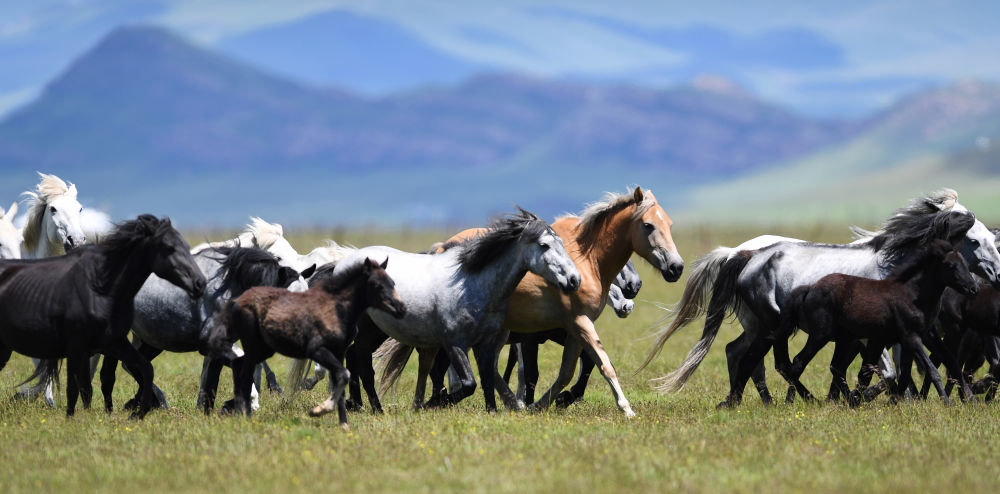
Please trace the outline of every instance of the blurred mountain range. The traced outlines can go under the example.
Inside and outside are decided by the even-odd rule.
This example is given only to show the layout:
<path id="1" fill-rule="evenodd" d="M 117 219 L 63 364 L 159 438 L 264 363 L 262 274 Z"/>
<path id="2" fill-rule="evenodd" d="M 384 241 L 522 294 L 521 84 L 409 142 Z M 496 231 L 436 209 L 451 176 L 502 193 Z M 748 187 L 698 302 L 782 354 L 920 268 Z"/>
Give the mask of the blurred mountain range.
<path id="1" fill-rule="evenodd" d="M 653 189 L 663 204 L 683 217 L 729 221 L 783 221 L 845 216 L 881 217 L 907 197 L 941 186 L 966 187 L 983 197 L 1000 169 L 994 144 L 1000 136 L 1000 86 L 972 81 L 914 94 L 864 121 L 834 121 L 803 117 L 750 95 L 723 79 L 702 76 L 686 86 L 667 89 L 546 79 L 487 71 L 393 37 L 375 52 L 404 50 L 404 59 L 435 64 L 458 82 L 371 96 L 278 75 L 298 70 L 263 70 L 250 63 L 264 63 L 280 33 L 226 41 L 223 53 L 204 49 L 158 27 L 119 27 L 76 60 L 33 101 L 0 123 L 0 199 L 32 187 L 35 170 L 54 173 L 78 184 L 82 202 L 110 209 L 116 218 L 153 211 L 194 226 L 238 224 L 252 214 L 293 225 L 335 224 L 476 223 L 517 203 L 545 215 L 577 210 L 606 190 L 623 190 L 626 184 L 640 184 Z M 333 34 L 298 28 L 335 46 L 324 60 L 288 60 L 288 64 L 322 64 L 328 79 L 351 78 L 351 67 L 366 63 L 365 55 L 349 46 L 350 32 Z M 375 72 L 391 91 L 393 81 L 406 81 L 407 65 Z"/>

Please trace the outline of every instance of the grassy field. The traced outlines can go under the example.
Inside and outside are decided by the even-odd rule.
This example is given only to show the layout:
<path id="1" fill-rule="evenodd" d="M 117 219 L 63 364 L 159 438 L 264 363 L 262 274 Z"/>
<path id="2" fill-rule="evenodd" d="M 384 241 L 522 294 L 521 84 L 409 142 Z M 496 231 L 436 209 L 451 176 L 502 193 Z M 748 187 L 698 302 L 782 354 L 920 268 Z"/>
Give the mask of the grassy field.
<path id="1" fill-rule="evenodd" d="M 641 263 L 644 285 L 631 318 L 619 321 L 609 310 L 596 324 L 639 418 L 629 421 L 616 409 L 608 387 L 597 373 L 584 401 L 567 409 L 535 413 L 484 413 L 481 392 L 453 409 L 417 412 L 409 409 L 414 381 L 413 364 L 394 392 L 383 398 L 387 414 L 352 413 L 349 433 L 338 429 L 335 415 L 311 420 L 306 410 L 325 396 L 318 390 L 301 394 L 291 401 L 264 393 L 262 411 L 250 419 L 202 415 L 193 408 L 201 359 L 196 355 L 163 355 L 154 362 L 157 382 L 164 388 L 174 408 L 152 412 L 145 421 L 129 421 L 125 412 L 79 411 L 72 420 L 42 404 L 9 401 L 14 385 L 30 373 L 30 359 L 16 355 L 0 376 L 0 463 L 4 470 L 0 491 L 156 491 L 212 492 L 263 491 L 353 492 L 528 491 L 786 491 L 919 490 L 992 491 L 999 477 L 1000 407 L 980 403 L 946 408 L 937 400 L 890 405 L 882 400 L 855 410 L 830 404 L 762 406 L 751 388 L 743 406 L 734 412 L 714 409 L 729 389 L 722 346 L 738 334 L 735 325 L 725 326 L 717 344 L 687 387 L 678 394 L 663 396 L 652 393 L 647 381 L 676 367 L 700 333 L 700 325 L 677 334 L 650 368 L 633 376 L 652 342 L 648 337 L 667 314 L 660 306 L 677 302 L 683 283 L 667 284 Z M 336 231 L 289 235 L 300 252 L 329 237 L 358 245 L 384 243 L 414 250 L 424 248 L 447 232 Z M 688 264 L 716 245 L 733 245 L 766 230 L 728 230 L 678 229 L 674 235 Z M 821 226 L 793 231 L 770 229 L 765 231 L 828 241 L 848 241 L 846 227 Z M 826 349 L 806 373 L 805 382 L 815 393 L 827 389 L 830 349 Z M 548 345 L 542 348 L 542 390 L 553 381 L 561 348 Z M 131 379 L 120 370 L 114 401 L 118 407 L 136 391 Z M 288 361 L 280 357 L 271 361 L 282 378 Z M 779 377 L 770 372 L 773 393 L 783 395 Z M 231 394 L 226 371 L 220 396 Z"/>

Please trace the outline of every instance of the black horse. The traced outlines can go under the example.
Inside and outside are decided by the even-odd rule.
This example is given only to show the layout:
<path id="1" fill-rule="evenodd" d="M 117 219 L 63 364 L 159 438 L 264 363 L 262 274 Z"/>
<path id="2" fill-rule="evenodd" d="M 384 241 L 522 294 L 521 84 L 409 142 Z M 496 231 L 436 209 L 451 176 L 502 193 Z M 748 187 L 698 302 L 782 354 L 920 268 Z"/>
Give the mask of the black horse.
<path id="1" fill-rule="evenodd" d="M 159 219 L 151 215 L 141 215 L 137 219 L 124 222 L 100 245 L 79 247 L 67 255 L 35 260 L 0 260 L 0 370 L 5 366 L 13 351 L 40 359 L 67 359 L 67 415 L 73 415 L 77 399 L 82 394 L 85 409 L 89 406 L 92 395 L 88 358 L 96 352 L 120 360 L 138 372 L 137 382 L 144 392 L 133 418 L 142 418 L 151 408 L 153 367 L 129 342 L 127 336 L 133 319 L 134 297 L 151 272 L 184 289 L 190 297 L 201 297 L 207 281 L 190 256 L 188 244 L 167 219 Z M 102 385 L 102 390 L 108 397 L 110 390 Z"/>

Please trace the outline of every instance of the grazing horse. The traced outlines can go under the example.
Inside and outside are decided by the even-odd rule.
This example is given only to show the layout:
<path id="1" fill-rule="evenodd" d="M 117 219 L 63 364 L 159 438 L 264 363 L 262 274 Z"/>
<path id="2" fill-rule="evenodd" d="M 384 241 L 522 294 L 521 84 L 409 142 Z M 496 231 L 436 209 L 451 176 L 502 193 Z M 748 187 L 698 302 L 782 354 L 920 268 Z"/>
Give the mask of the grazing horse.
<path id="1" fill-rule="evenodd" d="M 135 313 L 132 325 L 135 346 L 147 360 L 151 361 L 164 351 L 180 353 L 198 351 L 208 354 L 208 338 L 215 313 L 223 308 L 228 301 L 254 286 L 275 286 L 301 292 L 308 287 L 298 272 L 288 266 L 281 266 L 273 255 L 261 249 L 237 247 L 215 247 L 192 255 L 195 263 L 209 281 L 203 296 L 193 300 L 169 281 L 154 275 L 148 278 L 135 297 Z M 207 371 L 202 374 L 196 406 L 207 412 L 213 408 L 216 389 L 223 361 L 219 359 L 211 359 Z M 113 380 L 116 362 L 106 357 L 101 377 Z M 167 407 L 162 391 L 153 386 L 158 406 Z M 126 409 L 133 408 L 144 390 L 139 390 L 134 398 L 125 405 Z M 108 400 L 105 407 L 110 411 L 112 405 Z"/>
<path id="2" fill-rule="evenodd" d="M 83 229 L 82 214 L 83 208 L 77 199 L 78 192 L 75 184 L 68 183 L 54 175 L 39 173 L 40 181 L 33 191 L 27 191 L 22 194 L 26 199 L 28 210 L 23 231 L 23 243 L 21 249 L 23 257 L 35 259 L 63 255 L 76 246 L 82 245 L 88 241 Z M 54 407 L 53 383 L 56 378 L 57 361 L 35 361 L 38 380 L 36 384 L 18 391 L 17 397 L 32 399 L 42 395 L 49 406 Z"/>
<path id="3" fill-rule="evenodd" d="M 396 363 L 401 370 L 414 347 L 420 350 L 418 378 L 413 405 L 418 408 L 423 404 L 427 376 L 438 349 L 444 349 L 461 382 L 452 392 L 456 401 L 474 393 L 476 384 L 466 351 L 472 347 L 478 364 L 487 411 L 496 411 L 494 391 L 498 351 L 507 338 L 503 323 L 512 294 L 519 281 L 530 271 L 547 280 L 563 294 L 571 293 L 579 287 L 580 274 L 563 246 L 563 242 L 550 226 L 531 213 L 520 208 L 519 213 L 495 220 L 485 233 L 441 254 L 412 254 L 385 247 L 366 247 L 338 263 L 334 272 L 367 258 L 381 259 L 388 255 L 394 257 L 389 271 L 407 308 L 407 315 L 401 320 L 394 319 L 377 310 L 368 310 L 372 325 L 407 347 Z M 501 392 L 506 408 L 519 408 L 520 404 L 502 382 Z M 369 337 L 370 329 L 363 324 L 359 326 L 359 339 Z M 330 409 L 332 404 L 328 399 L 316 409 Z M 371 360 L 361 351 L 359 358 Z M 372 401 L 373 409 L 377 406 L 377 399 Z"/>
<path id="4" fill-rule="evenodd" d="M 43 359 L 67 358 L 67 415 L 73 415 L 78 396 L 82 394 L 85 407 L 89 405 L 92 391 L 88 359 L 92 353 L 102 353 L 122 361 L 138 372 L 140 389 L 146 390 L 133 417 L 141 418 L 150 410 L 153 367 L 129 342 L 127 337 L 133 317 L 135 295 L 150 274 L 155 273 L 185 290 L 190 297 L 200 297 L 207 282 L 188 252 L 188 245 L 167 219 L 162 220 L 150 215 L 142 215 L 135 220 L 124 222 L 99 246 L 78 247 L 64 256 L 35 260 L 0 260 L 0 369 L 7 363 L 12 351 Z"/>
<path id="5" fill-rule="evenodd" d="M 546 409 L 573 377 L 577 359 L 583 349 L 598 365 L 599 370 L 610 386 L 618 407 L 630 418 L 635 415 L 619 384 L 616 372 L 600 341 L 594 322 L 603 310 L 609 287 L 634 252 L 654 266 L 668 282 L 678 281 L 685 266 L 672 240 L 670 229 L 672 222 L 651 191 L 637 187 L 626 194 L 608 194 L 605 200 L 590 205 L 573 221 L 556 222 L 552 227 L 563 240 L 582 276 L 580 290 L 568 295 L 538 276 L 528 275 L 523 278 L 512 296 L 503 327 L 513 333 L 534 333 L 563 327 L 568 333 L 557 381 L 534 405 Z M 386 354 L 391 357 L 398 352 L 406 351 L 397 344 L 395 349 L 388 349 Z M 509 392 L 504 383 L 500 383 L 502 392 Z"/>
<path id="6" fill-rule="evenodd" d="M 881 231 L 852 244 L 828 244 L 794 241 L 773 242 L 773 236 L 755 244 L 771 245 L 765 248 L 740 246 L 739 250 L 756 249 L 749 258 L 735 256 L 737 249 L 720 247 L 699 259 L 688 281 L 675 318 L 660 334 L 642 367 L 648 364 L 676 331 L 702 316 L 706 316 L 705 328 L 701 337 L 678 369 L 654 381 L 659 392 L 679 391 L 707 354 L 729 310 L 734 310 L 745 332 L 726 347 L 731 387 L 735 387 L 735 380 L 742 355 L 758 333 L 773 331 L 788 293 L 797 286 L 814 283 L 827 274 L 842 273 L 874 279 L 884 279 L 892 268 L 926 243 L 929 231 L 936 222 L 953 213 L 972 214 L 958 202 L 955 190 L 945 189 L 928 196 L 916 199 L 886 220 Z M 994 245 L 992 233 L 976 219 L 958 249 L 974 271 L 994 284 L 1000 283 L 1000 255 Z M 752 376 L 763 401 L 771 402 L 761 363 Z"/>
<path id="7" fill-rule="evenodd" d="M 799 379 L 806 365 L 827 342 L 836 340 L 838 345 L 853 340 L 868 340 L 867 364 L 888 344 L 903 343 L 899 389 L 891 390 L 901 399 L 899 392 L 909 385 L 911 360 L 915 357 L 923 364 L 943 400 L 949 402 L 937 370 L 923 350 L 923 343 L 938 338 L 930 332 L 941 308 L 941 297 L 946 287 L 951 287 L 966 295 L 974 295 L 978 290 L 978 284 L 969 271 L 967 263 L 948 241 L 938 239 L 897 266 L 886 279 L 875 280 L 842 274 L 829 274 L 813 284 L 796 287 L 788 296 L 774 336 L 775 365 L 779 373 L 794 386 L 803 397 L 808 399 L 812 396 Z M 742 359 L 737 385 L 745 385 L 750 370 L 760 362 L 769 346 L 758 336 Z M 796 326 L 808 331 L 808 340 L 793 362 L 789 361 L 787 342 Z M 835 370 L 842 395 L 851 396 L 843 374 L 846 366 Z M 741 391 L 731 395 L 719 406 L 731 406 L 740 402 Z M 959 242 L 965 232 L 959 232 Z M 973 226 L 971 219 L 966 228 Z M 949 365 L 950 373 L 955 366 Z"/>
<path id="8" fill-rule="evenodd" d="M 347 428 L 347 413 L 343 393 L 350 374 L 342 365 L 345 353 L 357 331 L 357 321 L 367 309 L 376 309 L 396 319 L 405 317 L 406 307 L 394 288 L 394 283 L 386 271 L 388 259 L 380 264 L 370 259 L 365 260 L 327 276 L 304 292 L 295 293 L 275 288 L 261 287 L 250 289 L 232 302 L 226 313 L 229 320 L 220 325 L 219 333 L 223 326 L 228 326 L 227 332 L 241 341 L 246 354 L 233 364 L 240 369 L 234 373 L 235 411 L 250 414 L 248 403 L 253 367 L 276 352 L 298 359 L 311 359 L 320 363 L 328 369 L 335 384 L 332 399 L 337 405 L 340 424 Z M 231 345 L 224 344 L 217 347 L 224 350 Z"/>
<path id="9" fill-rule="evenodd" d="M 0 259 L 17 259 L 21 258 L 21 246 L 23 239 L 22 232 L 14 225 L 13 220 L 16 216 L 18 209 L 18 204 L 16 201 L 5 211 L 0 207 Z"/>

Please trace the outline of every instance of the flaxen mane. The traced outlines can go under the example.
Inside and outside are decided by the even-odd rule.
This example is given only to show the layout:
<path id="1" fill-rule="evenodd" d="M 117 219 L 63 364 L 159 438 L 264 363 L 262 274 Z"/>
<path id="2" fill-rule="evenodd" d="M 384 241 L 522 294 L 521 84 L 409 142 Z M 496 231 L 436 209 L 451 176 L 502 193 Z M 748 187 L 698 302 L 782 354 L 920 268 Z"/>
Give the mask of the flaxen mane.
<path id="1" fill-rule="evenodd" d="M 485 233 L 472 238 L 461 244 L 463 250 L 459 253 L 458 258 L 461 268 L 470 273 L 476 273 L 483 270 L 493 261 L 520 239 L 525 238 L 529 241 L 537 240 L 542 234 L 548 231 L 553 233 L 550 226 L 534 214 L 518 207 L 518 213 L 506 215 L 493 221 Z"/>
<path id="2" fill-rule="evenodd" d="M 23 234 L 24 252 L 31 252 L 35 251 L 41 239 L 42 222 L 45 210 L 52 201 L 63 196 L 69 196 L 75 200 L 77 196 L 77 188 L 73 183 L 68 184 L 55 175 L 39 173 L 41 180 L 36 186 L 35 191 L 26 191 L 22 195 L 26 197 L 26 202 L 29 208 Z"/>
<path id="3" fill-rule="evenodd" d="M 636 206 L 632 214 L 633 220 L 640 218 L 656 203 L 649 194 L 644 193 L 642 201 L 637 204 L 634 198 L 634 189 L 629 188 L 627 193 L 623 194 L 607 192 L 604 200 L 589 204 L 579 215 L 579 223 L 575 228 L 577 235 L 577 241 L 584 251 L 593 246 L 599 233 L 606 223 L 618 212 L 630 206 Z M 570 217 L 573 215 L 565 215 L 559 218 Z"/>

